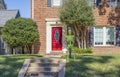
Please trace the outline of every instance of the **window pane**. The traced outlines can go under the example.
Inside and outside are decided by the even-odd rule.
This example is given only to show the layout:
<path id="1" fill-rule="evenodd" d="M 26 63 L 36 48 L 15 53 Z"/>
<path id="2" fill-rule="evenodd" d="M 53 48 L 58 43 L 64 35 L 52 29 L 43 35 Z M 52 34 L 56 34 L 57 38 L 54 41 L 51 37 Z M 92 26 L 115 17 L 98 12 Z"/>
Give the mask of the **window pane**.
<path id="1" fill-rule="evenodd" d="M 114 7 L 119 6 L 119 0 L 108 0 L 108 3 L 110 7 Z"/>
<path id="2" fill-rule="evenodd" d="M 103 28 L 101 27 L 95 27 L 95 45 L 103 45 Z"/>
<path id="3" fill-rule="evenodd" d="M 96 0 L 88 0 L 88 2 L 89 6 L 94 7 L 95 1 Z"/>
<path id="4" fill-rule="evenodd" d="M 61 2 L 61 0 L 53 0 L 53 6 L 60 6 Z"/>
<path id="5" fill-rule="evenodd" d="M 107 27 L 106 30 L 106 45 L 114 45 L 114 28 L 112 27 Z"/>
<path id="6" fill-rule="evenodd" d="M 117 6 L 119 6 L 120 8 L 120 0 L 117 0 Z"/>

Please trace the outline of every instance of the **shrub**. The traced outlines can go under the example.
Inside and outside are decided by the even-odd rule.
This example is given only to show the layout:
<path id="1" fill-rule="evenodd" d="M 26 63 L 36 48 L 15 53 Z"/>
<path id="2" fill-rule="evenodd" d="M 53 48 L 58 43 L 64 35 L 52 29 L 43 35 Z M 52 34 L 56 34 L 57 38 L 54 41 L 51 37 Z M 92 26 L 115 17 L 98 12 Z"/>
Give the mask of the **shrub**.
<path id="1" fill-rule="evenodd" d="M 73 53 L 81 54 L 84 53 L 92 53 L 92 49 L 91 48 L 83 49 L 75 47 L 73 51 Z"/>

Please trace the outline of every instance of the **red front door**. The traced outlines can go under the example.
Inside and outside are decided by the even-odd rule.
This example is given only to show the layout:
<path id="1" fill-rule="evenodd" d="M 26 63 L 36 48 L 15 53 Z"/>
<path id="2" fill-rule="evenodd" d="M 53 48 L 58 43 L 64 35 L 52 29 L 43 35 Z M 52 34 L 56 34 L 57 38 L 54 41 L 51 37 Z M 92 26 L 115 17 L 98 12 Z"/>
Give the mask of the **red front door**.
<path id="1" fill-rule="evenodd" d="M 62 27 L 52 27 L 52 50 L 62 50 Z"/>

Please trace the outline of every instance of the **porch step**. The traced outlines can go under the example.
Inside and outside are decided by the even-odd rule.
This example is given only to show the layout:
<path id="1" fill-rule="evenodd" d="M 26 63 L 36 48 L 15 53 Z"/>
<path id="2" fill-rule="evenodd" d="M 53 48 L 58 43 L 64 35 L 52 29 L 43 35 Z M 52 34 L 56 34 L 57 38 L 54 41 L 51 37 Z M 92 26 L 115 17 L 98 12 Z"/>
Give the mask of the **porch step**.
<path id="1" fill-rule="evenodd" d="M 59 64 L 53 63 L 32 63 L 28 66 L 31 67 L 55 67 L 59 66 Z"/>
<path id="2" fill-rule="evenodd" d="M 58 72 L 52 72 L 48 71 L 42 72 L 38 72 L 34 71 L 36 72 L 27 72 L 26 77 L 33 76 L 57 76 L 58 74 Z"/>
<path id="3" fill-rule="evenodd" d="M 120 54 L 120 47 L 110 46 L 109 47 L 107 46 L 105 47 L 92 47 L 92 50 L 94 54 Z"/>
<path id="4" fill-rule="evenodd" d="M 48 53 L 47 56 L 55 58 L 57 57 L 61 57 L 64 53 L 61 51 L 51 51 L 49 55 Z"/>
<path id="5" fill-rule="evenodd" d="M 58 71 L 58 67 L 29 67 L 28 70 L 28 72 L 43 72 L 43 71 L 47 72 L 51 71 L 49 72 L 57 72 Z"/>
<path id="6" fill-rule="evenodd" d="M 32 59 L 31 62 L 32 63 L 59 63 L 59 60 L 57 59 L 51 59 L 53 58 L 47 59 L 47 56 L 46 58 L 38 59 L 40 58 L 36 59 Z"/>
<path id="7" fill-rule="evenodd" d="M 47 57 L 43 57 L 45 58 L 32 59 L 27 70 L 26 75 L 25 77 L 58 77 L 59 67 L 60 60 L 59 59 L 55 59 Z"/>

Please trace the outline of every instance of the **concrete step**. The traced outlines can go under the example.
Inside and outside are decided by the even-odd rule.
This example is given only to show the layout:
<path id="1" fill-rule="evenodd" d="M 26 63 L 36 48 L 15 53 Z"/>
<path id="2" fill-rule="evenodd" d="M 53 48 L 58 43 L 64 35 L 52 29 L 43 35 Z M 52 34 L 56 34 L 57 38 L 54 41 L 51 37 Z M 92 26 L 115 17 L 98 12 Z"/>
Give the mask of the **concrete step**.
<path id="1" fill-rule="evenodd" d="M 28 70 L 28 72 L 41 72 L 46 71 L 50 72 L 48 71 L 53 72 L 58 72 L 58 70 L 59 72 L 58 67 L 38 67 L 40 68 L 34 67 L 29 67 Z"/>
<path id="2" fill-rule="evenodd" d="M 47 62 L 55 63 L 59 63 L 59 59 L 56 59 L 48 57 L 43 57 L 45 58 L 41 58 L 33 59 L 32 58 L 31 63 L 37 63 L 35 62 L 39 63 L 37 62 L 42 63 L 49 63 Z"/>
<path id="3" fill-rule="evenodd" d="M 57 59 L 55 58 L 45 57 L 43 58 L 39 58 L 33 59 L 31 60 L 28 68 L 26 73 L 26 77 L 58 77 L 59 67 L 60 59 L 59 58 Z"/>
<path id="4" fill-rule="evenodd" d="M 53 55 L 50 57 L 59 57 L 63 55 L 64 54 L 63 51 L 51 51 L 50 54 L 46 54 L 49 55 Z"/>
<path id="5" fill-rule="evenodd" d="M 45 59 L 35 59 L 31 60 L 31 63 L 59 63 L 59 60 L 55 59 L 57 60 Z"/>
<path id="6" fill-rule="evenodd" d="M 29 67 L 58 67 L 60 65 L 57 63 L 30 63 Z"/>
<path id="7" fill-rule="evenodd" d="M 56 77 L 58 74 L 58 72 L 52 72 L 48 71 L 50 72 L 46 71 L 47 72 L 43 71 L 45 72 L 28 72 L 26 73 L 26 77 L 35 76 L 39 76 L 37 77 L 42 76 L 52 76 Z"/>
<path id="8" fill-rule="evenodd" d="M 52 75 L 46 75 L 34 74 L 30 74 L 29 76 L 29 74 L 24 77 L 56 77 Z"/>

